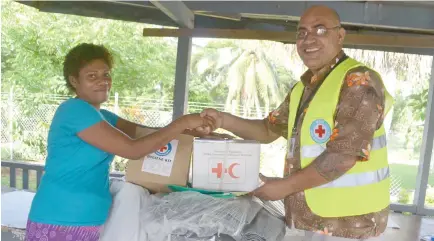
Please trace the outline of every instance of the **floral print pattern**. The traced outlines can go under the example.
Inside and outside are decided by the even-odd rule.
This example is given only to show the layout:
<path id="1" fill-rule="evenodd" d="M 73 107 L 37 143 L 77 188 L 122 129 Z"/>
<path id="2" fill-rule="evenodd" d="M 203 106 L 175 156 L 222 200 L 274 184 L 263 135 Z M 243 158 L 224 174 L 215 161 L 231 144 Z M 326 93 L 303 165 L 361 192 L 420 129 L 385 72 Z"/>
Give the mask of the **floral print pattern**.
<path id="1" fill-rule="evenodd" d="M 274 111 L 269 113 L 268 120 L 270 123 L 275 124 L 276 124 L 277 117 L 279 116 L 279 112 L 278 110 L 274 110 Z"/>
<path id="2" fill-rule="evenodd" d="M 328 228 L 327 227 L 322 230 L 319 230 L 315 232 L 323 235 L 332 236 L 333 233 L 329 232 Z"/>
<path id="3" fill-rule="evenodd" d="M 366 72 L 355 72 L 347 75 L 346 80 L 349 87 L 354 86 L 352 85 L 358 86 L 362 85 L 367 86 L 369 81 L 371 80 L 370 74 L 369 71 L 364 71 Z"/>
<path id="4" fill-rule="evenodd" d="M 334 128 L 330 137 L 331 142 L 332 141 L 336 139 L 338 137 L 339 133 L 339 129 L 338 128 Z"/>
<path id="5" fill-rule="evenodd" d="M 333 132 L 327 145 L 327 152 L 341 154 L 335 161 L 339 161 L 349 155 L 356 156 L 359 161 L 368 161 L 371 148 L 371 142 L 374 132 L 382 125 L 384 117 L 384 88 L 378 75 L 365 67 L 357 67 L 344 77 L 340 97 L 335 116 L 335 123 Z M 333 218 L 326 218 L 315 215 L 307 204 L 303 191 L 287 197 L 285 201 L 286 219 L 289 226 L 294 221 L 295 228 L 333 236 L 355 239 L 367 239 L 383 233 L 387 225 L 389 211 L 388 207 L 378 212 L 357 216 Z M 289 100 L 290 92 L 282 104 L 271 114 L 272 118 L 266 118 L 265 122 L 272 131 L 288 139 L 288 132 Z M 339 59 L 346 55 L 342 52 L 329 65 L 319 71 L 315 77 L 309 70 L 300 78 L 306 89 L 300 102 L 305 102 L 317 85 L 323 81 L 327 75 L 335 66 Z M 301 170 L 299 138 L 296 138 L 293 157 L 286 159 L 284 177 Z M 303 112 L 296 126 L 299 134 L 305 112 Z"/>
<path id="6" fill-rule="evenodd" d="M 362 151 L 360 155 L 362 157 L 361 161 L 365 161 L 369 160 L 370 153 L 371 149 L 371 145 L 368 143 L 366 147 L 367 148 L 362 149 Z"/>
<path id="7" fill-rule="evenodd" d="M 27 223 L 25 241 L 98 241 L 100 234 L 100 226 L 68 226 L 52 225 L 33 222 L 29 220 Z"/>

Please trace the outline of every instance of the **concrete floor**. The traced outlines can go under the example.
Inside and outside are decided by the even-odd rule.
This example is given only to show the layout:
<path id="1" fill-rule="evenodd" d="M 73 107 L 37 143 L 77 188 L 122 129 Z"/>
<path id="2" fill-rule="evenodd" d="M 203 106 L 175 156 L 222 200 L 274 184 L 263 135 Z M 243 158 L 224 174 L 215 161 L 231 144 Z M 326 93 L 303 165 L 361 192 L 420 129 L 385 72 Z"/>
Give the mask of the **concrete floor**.
<path id="1" fill-rule="evenodd" d="M 390 216 L 394 223 L 395 223 L 401 228 L 397 229 L 391 228 L 388 227 L 382 237 L 381 241 L 420 241 L 423 236 L 430 235 L 434 235 L 434 217 L 424 217 L 413 215 L 405 215 L 398 213 L 391 212 Z M 284 241 L 304 241 L 303 237 L 286 237 Z M 343 241 L 348 239 L 342 239 Z"/>
<path id="2" fill-rule="evenodd" d="M 434 217 L 424 217 L 412 215 L 408 216 L 396 213 L 391 213 L 391 217 L 393 221 L 399 225 L 400 229 L 398 230 L 388 228 L 385 233 L 384 241 L 418 241 L 422 237 L 428 235 L 434 235 Z"/>

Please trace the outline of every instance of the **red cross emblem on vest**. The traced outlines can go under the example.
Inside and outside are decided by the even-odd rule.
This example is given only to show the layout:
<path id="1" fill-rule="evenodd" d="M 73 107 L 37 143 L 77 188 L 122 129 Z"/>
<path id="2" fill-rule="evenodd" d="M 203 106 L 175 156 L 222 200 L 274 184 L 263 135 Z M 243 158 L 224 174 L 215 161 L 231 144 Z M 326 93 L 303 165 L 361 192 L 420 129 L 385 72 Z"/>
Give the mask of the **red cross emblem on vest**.
<path id="1" fill-rule="evenodd" d="M 315 130 L 315 132 L 319 137 L 320 138 L 324 137 L 323 136 L 326 132 L 322 125 L 318 125 L 318 126 Z"/>
<path id="2" fill-rule="evenodd" d="M 310 127 L 310 135 L 312 139 L 315 143 L 319 143 L 321 144 L 326 142 L 329 140 L 331 133 L 331 128 L 327 121 L 326 121 L 323 119 L 318 119 L 313 121 Z"/>

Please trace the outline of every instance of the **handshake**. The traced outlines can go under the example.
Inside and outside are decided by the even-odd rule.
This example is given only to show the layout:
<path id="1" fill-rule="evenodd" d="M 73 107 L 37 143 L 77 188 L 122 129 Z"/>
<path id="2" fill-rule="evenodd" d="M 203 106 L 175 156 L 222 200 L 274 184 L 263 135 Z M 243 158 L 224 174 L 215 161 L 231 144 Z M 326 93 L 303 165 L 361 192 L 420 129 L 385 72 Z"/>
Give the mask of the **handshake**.
<path id="1" fill-rule="evenodd" d="M 182 116 L 177 120 L 188 129 L 189 134 L 199 137 L 207 138 L 222 139 L 227 138 L 232 139 L 233 137 L 229 135 L 213 133 L 214 130 L 218 129 L 223 127 L 224 117 L 223 113 L 217 110 L 213 109 L 205 109 L 200 113 L 190 114 Z"/>
<path id="2" fill-rule="evenodd" d="M 188 134 L 193 136 L 205 138 L 220 139 L 232 139 L 235 137 L 224 134 L 213 133 L 213 131 L 219 128 L 229 128 L 231 121 L 224 123 L 225 114 L 214 109 L 205 109 L 200 113 L 185 115 L 178 119 L 187 130 L 183 134 Z M 248 195 L 257 197 L 263 200 L 280 200 L 289 195 L 287 189 L 293 187 L 288 185 L 286 178 L 271 178 L 261 175 L 260 176 L 261 184 L 258 188 L 248 194 Z"/>

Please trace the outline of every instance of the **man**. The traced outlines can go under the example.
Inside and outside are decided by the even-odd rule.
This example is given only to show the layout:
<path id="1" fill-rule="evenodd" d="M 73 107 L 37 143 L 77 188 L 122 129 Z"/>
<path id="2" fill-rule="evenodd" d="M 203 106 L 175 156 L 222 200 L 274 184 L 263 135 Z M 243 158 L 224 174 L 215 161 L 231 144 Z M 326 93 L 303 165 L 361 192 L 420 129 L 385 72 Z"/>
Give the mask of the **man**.
<path id="1" fill-rule="evenodd" d="M 301 17 L 298 28 L 296 45 L 298 53 L 308 69 L 301 77 L 301 81 L 295 85 L 282 104 L 264 120 L 248 120 L 211 109 L 204 110 L 201 114 L 215 117 L 218 128 L 229 130 L 241 138 L 258 140 L 263 143 L 269 143 L 282 136 L 288 139 L 288 151 L 285 167 L 285 178 L 275 178 L 261 177 L 265 184 L 252 193 L 258 197 L 268 200 L 285 200 L 287 225 L 294 223 L 296 228 L 306 230 L 306 241 L 318 238 L 325 240 L 369 239 L 379 236 L 386 229 L 389 211 L 389 177 L 383 120 L 389 109 L 392 101 L 391 97 L 385 89 L 380 76 L 374 71 L 360 63 L 346 56 L 342 50 L 345 32 L 341 26 L 338 14 L 333 10 L 324 6 L 315 6 L 308 9 Z"/>

